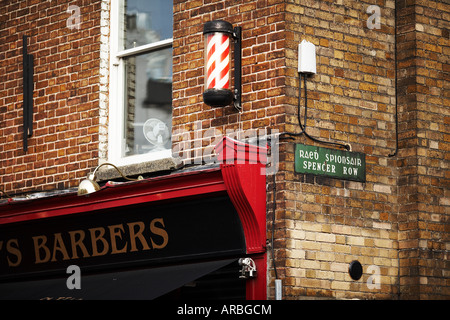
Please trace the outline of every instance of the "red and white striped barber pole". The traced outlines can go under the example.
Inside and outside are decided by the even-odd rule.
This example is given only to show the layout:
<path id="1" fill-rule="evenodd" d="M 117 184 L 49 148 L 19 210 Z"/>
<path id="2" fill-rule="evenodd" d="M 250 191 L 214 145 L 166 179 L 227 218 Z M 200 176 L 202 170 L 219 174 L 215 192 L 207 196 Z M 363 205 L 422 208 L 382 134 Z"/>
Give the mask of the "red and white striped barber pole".
<path id="1" fill-rule="evenodd" d="M 222 107 L 230 104 L 234 100 L 234 95 L 231 89 L 231 38 L 233 35 L 233 28 L 231 24 L 225 21 L 215 20 L 206 23 L 204 27 L 205 43 L 205 90 L 203 95 L 205 104 L 215 107 Z"/>
<path id="2" fill-rule="evenodd" d="M 230 89 L 230 37 L 227 35 L 222 33 L 206 34 L 206 54 L 207 58 L 206 63 L 206 89 Z"/>

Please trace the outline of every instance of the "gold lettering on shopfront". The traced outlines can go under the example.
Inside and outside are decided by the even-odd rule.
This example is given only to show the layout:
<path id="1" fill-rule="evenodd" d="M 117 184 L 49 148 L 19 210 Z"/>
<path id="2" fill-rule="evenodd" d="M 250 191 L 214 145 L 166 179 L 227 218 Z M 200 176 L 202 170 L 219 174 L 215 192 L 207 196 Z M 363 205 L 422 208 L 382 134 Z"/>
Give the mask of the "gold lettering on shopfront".
<path id="1" fill-rule="evenodd" d="M 90 257 L 90 254 L 89 254 L 87 249 L 83 242 L 85 237 L 85 231 L 81 230 L 74 230 L 76 231 L 71 231 L 69 232 L 72 251 L 72 259 L 78 259 L 77 247 L 78 248 L 80 248 L 83 254 L 83 258 Z M 76 238 L 77 234 L 79 236 L 77 240 Z"/>
<path id="2" fill-rule="evenodd" d="M 50 261 L 57 261 L 56 254 L 58 252 L 60 252 L 63 256 L 63 260 L 68 260 L 69 258 L 68 253 L 67 255 L 67 250 L 65 246 L 62 238 L 61 233 L 57 233 L 55 234 L 54 235 L 54 242 L 52 260 Z"/>
<path id="3" fill-rule="evenodd" d="M 118 225 L 108 226 L 108 227 L 110 231 L 111 240 L 110 238 L 111 244 L 111 254 L 125 253 L 127 250 L 127 242 L 125 242 L 125 244 L 122 249 L 118 249 L 117 246 L 116 237 L 117 237 L 122 240 L 122 234 L 124 233 L 124 229 L 122 223 Z M 120 233 L 119 229 L 120 230 L 122 231 Z"/>
<path id="4" fill-rule="evenodd" d="M 86 229 L 73 230 L 66 232 L 56 232 L 52 234 L 38 235 L 31 237 L 31 243 L 34 254 L 33 264 L 41 264 L 62 261 L 83 259 L 108 255 L 123 254 L 130 252 L 144 251 L 153 249 L 158 250 L 164 249 L 169 244 L 169 236 L 163 218 L 154 218 L 148 225 L 142 221 L 138 221 L 126 223 L 95 227 Z M 6 261 L 9 267 L 16 267 L 20 265 L 23 260 L 19 239 L 9 239 L 6 241 L 0 241 L 0 252 L 6 248 Z M 26 237 L 25 239 L 20 239 L 23 242 L 27 241 Z"/>
<path id="5" fill-rule="evenodd" d="M 47 240 L 47 236 L 41 235 L 43 236 L 36 236 L 31 239 L 33 239 L 35 255 L 35 264 L 48 262 L 50 258 L 50 251 L 46 245 Z M 41 249 L 43 249 L 45 254 L 44 258 L 41 258 Z"/>
<path id="6" fill-rule="evenodd" d="M 160 249 L 164 248 L 167 244 L 168 240 L 168 235 L 166 231 L 162 228 L 157 227 L 156 224 L 157 223 L 161 224 L 163 228 L 164 226 L 164 222 L 162 218 L 159 219 L 155 219 L 151 221 L 150 226 L 150 230 L 153 234 L 158 235 L 163 239 L 162 243 L 160 244 L 156 244 L 151 237 L 151 241 L 152 245 L 154 249 Z"/>
<path id="7" fill-rule="evenodd" d="M 128 223 L 129 230 L 130 236 L 131 248 L 130 252 L 133 252 L 138 251 L 136 244 L 136 238 L 138 238 L 140 242 L 143 247 L 143 250 L 149 250 L 150 248 L 144 236 L 143 237 L 143 232 L 145 228 L 145 224 L 142 222 L 135 222 L 131 223 Z M 135 230 L 135 226 L 136 226 L 140 227 L 136 234 Z"/>
<path id="8" fill-rule="evenodd" d="M 14 267 L 20 265 L 22 259 L 22 255 L 19 249 L 18 240 L 16 239 L 10 239 L 7 243 L 6 247 L 8 252 L 16 256 L 16 261 L 13 260 L 8 257 L 7 260 L 8 260 L 8 264 L 10 267 Z M 15 246 L 11 246 L 14 242 Z"/>
<path id="9" fill-rule="evenodd" d="M 91 240 L 92 248 L 92 255 L 93 257 L 105 255 L 108 251 L 109 249 L 109 245 L 108 243 L 103 237 L 105 233 L 105 229 L 103 227 L 99 227 L 97 228 L 93 228 L 89 229 L 92 241 Z M 103 249 L 100 253 L 98 250 L 98 246 L 97 245 L 99 241 L 103 244 Z"/>

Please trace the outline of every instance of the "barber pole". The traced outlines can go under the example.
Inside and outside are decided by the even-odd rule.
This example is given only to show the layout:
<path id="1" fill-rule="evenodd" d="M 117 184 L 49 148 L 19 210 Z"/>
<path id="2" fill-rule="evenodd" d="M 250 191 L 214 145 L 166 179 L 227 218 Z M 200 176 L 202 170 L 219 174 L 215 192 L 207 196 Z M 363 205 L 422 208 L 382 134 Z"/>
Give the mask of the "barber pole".
<path id="1" fill-rule="evenodd" d="M 231 39 L 233 38 L 234 32 L 232 25 L 225 21 L 219 20 L 215 20 L 206 23 L 204 27 L 205 43 L 205 90 L 203 94 L 204 102 L 210 106 L 215 107 L 223 107 L 231 104 L 235 99 L 235 95 L 231 89 Z"/>
<path id="2" fill-rule="evenodd" d="M 206 66 L 206 89 L 230 89 L 230 40 L 229 36 L 221 33 L 207 34 L 207 44 L 206 53 L 207 57 Z"/>

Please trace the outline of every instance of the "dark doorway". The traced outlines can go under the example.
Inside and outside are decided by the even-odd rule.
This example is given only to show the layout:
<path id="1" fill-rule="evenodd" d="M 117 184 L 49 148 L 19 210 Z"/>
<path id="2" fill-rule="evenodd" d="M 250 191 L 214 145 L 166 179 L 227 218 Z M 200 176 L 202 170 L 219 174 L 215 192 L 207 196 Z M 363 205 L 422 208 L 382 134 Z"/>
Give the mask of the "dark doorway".
<path id="1" fill-rule="evenodd" d="M 229 264 L 196 280 L 186 284 L 181 287 L 166 294 L 156 299 L 157 300 L 226 300 L 246 300 L 246 280 L 239 278 L 240 272 L 240 267 L 237 260 Z"/>

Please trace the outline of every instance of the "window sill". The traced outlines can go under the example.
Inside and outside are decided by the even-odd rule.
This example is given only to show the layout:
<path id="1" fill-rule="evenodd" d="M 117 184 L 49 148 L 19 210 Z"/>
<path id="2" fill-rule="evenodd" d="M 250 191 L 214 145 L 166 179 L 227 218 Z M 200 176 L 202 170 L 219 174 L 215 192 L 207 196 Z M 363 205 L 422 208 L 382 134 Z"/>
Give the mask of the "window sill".
<path id="1" fill-rule="evenodd" d="M 121 166 L 118 167 L 126 177 L 134 177 L 140 175 L 153 174 L 158 172 L 171 171 L 181 168 L 183 165 L 182 161 L 181 161 L 171 157 L 156 160 Z M 99 170 L 96 174 L 98 181 L 105 181 L 113 179 L 121 178 L 121 176 L 113 167 L 109 166 L 105 166 L 103 170 Z"/>

